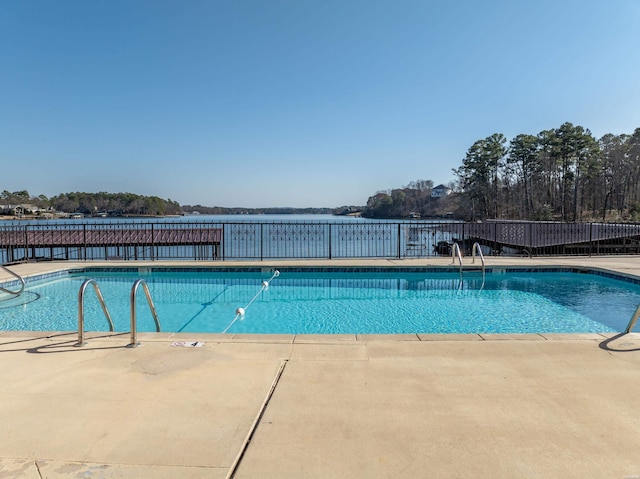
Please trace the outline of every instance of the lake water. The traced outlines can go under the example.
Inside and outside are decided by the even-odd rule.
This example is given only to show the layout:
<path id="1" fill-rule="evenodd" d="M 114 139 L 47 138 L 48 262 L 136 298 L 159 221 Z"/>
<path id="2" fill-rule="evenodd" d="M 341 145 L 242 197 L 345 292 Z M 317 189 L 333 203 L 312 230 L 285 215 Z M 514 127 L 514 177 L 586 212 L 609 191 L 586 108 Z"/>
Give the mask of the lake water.
<path id="1" fill-rule="evenodd" d="M 398 220 L 375 220 L 359 217 L 324 214 L 264 214 L 258 215 L 254 214 L 240 215 L 193 215 L 158 217 L 87 217 L 80 219 L 40 219 L 36 220 L 30 219 L 5 220 L 0 222 L 0 226 L 7 225 L 23 225 L 56 224 L 73 222 L 94 224 L 129 223 L 165 223 L 184 222 L 188 223 L 209 222 L 219 223 L 248 222 L 351 222 L 355 221 L 366 222 L 385 222 L 389 221 L 396 222 Z"/>

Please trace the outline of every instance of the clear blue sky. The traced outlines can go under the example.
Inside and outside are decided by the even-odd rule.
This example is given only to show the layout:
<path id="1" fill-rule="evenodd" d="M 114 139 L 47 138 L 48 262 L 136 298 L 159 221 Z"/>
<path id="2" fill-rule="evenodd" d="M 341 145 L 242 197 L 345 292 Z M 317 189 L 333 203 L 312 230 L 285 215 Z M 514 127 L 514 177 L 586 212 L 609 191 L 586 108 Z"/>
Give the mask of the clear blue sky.
<path id="1" fill-rule="evenodd" d="M 400 187 L 416 179 L 432 179 L 436 184 L 449 182 L 473 142 L 497 132 L 508 137 L 555 128 L 568 121 L 590 129 L 594 135 L 630 133 L 640 125 L 640 0 L 466 0 L 450 1 L 408 0 L 197 0 L 0 0 L 0 190 L 27 190 L 33 195 L 80 191 L 130 192 L 173 199 L 182 204 L 253 207 L 362 205 L 378 190 Z"/>

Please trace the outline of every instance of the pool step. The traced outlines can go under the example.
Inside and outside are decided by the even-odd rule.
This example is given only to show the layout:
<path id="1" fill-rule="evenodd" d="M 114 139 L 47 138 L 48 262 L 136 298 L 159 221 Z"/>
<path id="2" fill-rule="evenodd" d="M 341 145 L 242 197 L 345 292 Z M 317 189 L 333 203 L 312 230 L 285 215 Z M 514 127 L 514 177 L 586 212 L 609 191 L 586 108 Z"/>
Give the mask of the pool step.
<path id="1" fill-rule="evenodd" d="M 482 266 L 464 266 L 463 269 L 464 272 L 482 272 L 483 270 Z"/>

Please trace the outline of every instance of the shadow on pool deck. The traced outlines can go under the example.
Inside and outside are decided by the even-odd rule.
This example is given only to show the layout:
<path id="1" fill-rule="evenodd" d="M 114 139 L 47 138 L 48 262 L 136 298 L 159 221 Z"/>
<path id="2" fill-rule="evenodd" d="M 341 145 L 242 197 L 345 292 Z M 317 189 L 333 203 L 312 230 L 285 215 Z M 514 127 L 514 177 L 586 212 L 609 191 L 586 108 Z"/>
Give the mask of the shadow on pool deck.
<path id="1" fill-rule="evenodd" d="M 631 352 L 640 351 L 640 341 L 635 333 L 629 334 L 619 333 L 603 341 L 599 345 L 599 347 L 604 350 L 614 352 Z"/>
<path id="2" fill-rule="evenodd" d="M 76 334 L 5 332 L 0 334 L 0 477 L 27 478 L 226 478 L 263 478 L 528 477 L 533 478 L 640 477 L 638 398 L 640 394 L 640 335 L 483 335 L 426 337 L 350 336 L 249 336 L 140 334 L 140 348 L 127 348 L 128 335 L 89 334 L 86 347 L 75 348 Z M 624 257 L 615 267 L 637 275 L 635 263 Z M 170 346 L 177 339 L 206 343 L 198 348 Z M 610 259 L 597 264 L 610 269 Z"/>
<path id="3" fill-rule="evenodd" d="M 19 339 L 5 338 L 9 333 L 0 333 L 0 353 L 14 351 L 23 351 L 34 354 L 81 352 L 83 350 L 77 346 L 78 340 L 76 333 L 57 333 L 50 335 L 46 335 Z M 115 337 L 129 336 L 129 333 L 110 333 L 108 334 L 96 334 L 89 336 L 96 339 Z M 127 343 L 122 345 L 102 346 L 98 347 L 94 346 L 82 346 L 84 350 L 105 349 L 119 349 L 127 346 Z M 51 344 L 40 344 L 42 339 L 51 340 Z M 37 344 L 37 346 L 31 347 L 27 347 L 31 344 Z M 54 338 L 60 342 L 53 342 Z M 25 334 L 25 331 L 18 334 Z"/>

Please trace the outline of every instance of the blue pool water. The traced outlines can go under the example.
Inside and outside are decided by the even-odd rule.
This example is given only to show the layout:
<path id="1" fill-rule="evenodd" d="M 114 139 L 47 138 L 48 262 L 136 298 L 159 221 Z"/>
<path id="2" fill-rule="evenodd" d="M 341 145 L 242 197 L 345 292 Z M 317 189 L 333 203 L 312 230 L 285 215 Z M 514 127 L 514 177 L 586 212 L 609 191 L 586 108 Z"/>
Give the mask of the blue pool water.
<path id="1" fill-rule="evenodd" d="M 283 272 L 262 291 L 262 283 L 272 277 L 272 271 L 227 273 L 197 272 L 141 274 L 93 272 L 66 275 L 44 281 L 30 282 L 22 297 L 0 301 L 0 330 L 77 331 L 78 291 L 83 281 L 89 277 L 97 280 L 115 324 L 116 331 L 129 331 L 129 297 L 132 283 L 141 277 L 148 283 L 164 332 L 222 332 L 229 327 L 228 333 L 346 334 L 457 333 L 549 333 L 622 332 L 640 301 L 640 285 L 594 274 L 556 272 L 487 274 L 484 283 L 480 273 L 465 273 L 462 282 L 458 273 L 446 272 L 407 273 L 331 272 L 319 273 Z M 85 302 L 86 331 L 108 331 L 108 326 L 92 289 L 88 287 Z M 141 290 L 137 300 L 138 331 L 153 331 L 155 326 Z M 250 301 L 243 318 L 234 321 L 238 307 L 245 308 Z"/>

